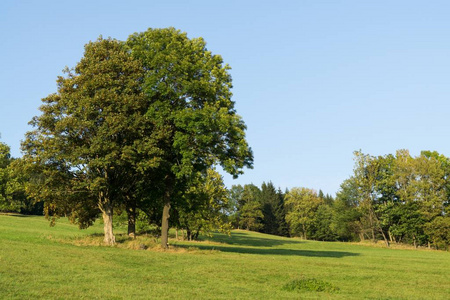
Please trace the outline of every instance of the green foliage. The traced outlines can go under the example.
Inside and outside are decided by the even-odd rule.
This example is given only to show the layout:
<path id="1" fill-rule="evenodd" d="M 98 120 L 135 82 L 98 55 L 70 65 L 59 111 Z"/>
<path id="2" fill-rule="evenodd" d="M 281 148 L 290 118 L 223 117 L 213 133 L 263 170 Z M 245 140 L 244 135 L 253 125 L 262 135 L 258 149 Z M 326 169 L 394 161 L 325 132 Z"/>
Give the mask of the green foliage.
<path id="1" fill-rule="evenodd" d="M 246 126 L 235 110 L 231 90 L 231 77 L 221 57 L 208 51 L 203 38 L 189 39 L 186 34 L 172 28 L 152 29 L 131 35 L 126 43 L 111 39 L 99 39 L 86 45 L 84 55 L 74 69 L 65 69 L 66 76 L 58 76 L 58 92 L 43 99 L 42 114 L 29 122 L 36 128 L 28 133 L 22 148 L 25 153 L 23 169 L 28 176 L 27 191 L 35 200 L 45 202 L 45 214 L 54 220 L 64 215 L 82 228 L 90 227 L 101 212 L 105 226 L 105 242 L 113 244 L 112 223 L 113 210 L 117 209 L 127 213 L 130 234 L 134 234 L 138 209 L 151 218 L 163 215 L 162 226 L 166 240 L 170 205 L 174 206 L 184 223 L 197 223 L 208 218 L 218 225 L 217 206 L 205 216 L 205 198 L 224 198 L 220 196 L 202 196 L 206 191 L 191 191 L 203 184 L 199 178 L 206 178 L 210 169 L 218 165 L 236 178 L 244 167 L 252 167 L 253 157 L 245 138 Z M 200 200 L 195 205 L 190 194 L 196 194 Z M 156 206 L 165 207 L 162 213 L 157 213 Z M 186 211 L 187 207 L 199 211 Z M 209 208 L 214 205 L 209 200 Z"/>
<path id="2" fill-rule="evenodd" d="M 337 240 L 348 241 L 354 241 L 358 240 L 361 233 L 361 225 L 360 223 L 361 213 L 358 207 L 358 196 L 356 182 L 353 177 L 351 177 L 343 182 L 339 191 L 333 204 L 333 213 L 331 227 L 333 232 L 337 235 Z"/>
<path id="3" fill-rule="evenodd" d="M 259 200 L 260 194 L 261 192 L 258 187 L 252 184 L 249 184 L 244 186 L 241 198 L 240 215 L 240 226 L 248 230 L 259 231 L 263 226 L 262 221 L 264 217 L 262 210 L 262 206 Z"/>
<path id="4" fill-rule="evenodd" d="M 312 278 L 313 279 L 304 279 L 294 280 L 290 282 L 283 286 L 283 289 L 289 291 L 301 291 L 322 292 L 334 293 L 340 290 L 340 289 L 327 282 L 320 280 Z"/>
<path id="5" fill-rule="evenodd" d="M 145 113 L 147 106 L 142 90 L 143 69 L 141 64 L 133 58 L 121 42 L 115 40 L 99 38 L 96 42 L 86 44 L 84 56 L 73 70 L 65 69 L 66 77 L 58 77 L 58 91 L 42 100 L 43 104 L 40 108 L 42 114 L 30 122 L 36 129 L 28 133 L 22 147 L 26 164 L 25 169 L 31 178 L 26 191 L 36 200 L 45 202 L 45 213 L 49 217 L 69 216 L 70 220 L 83 228 L 91 226 L 101 211 L 104 217 L 112 218 L 113 208 L 124 204 L 134 186 L 136 163 L 142 139 L 141 133 L 146 129 Z M 110 234 L 108 243 L 113 243 L 112 228 L 109 228 Z"/>
<path id="6" fill-rule="evenodd" d="M 291 234 L 295 236 L 300 236 L 305 239 L 307 239 L 316 220 L 316 213 L 318 209 L 323 203 L 323 199 L 318 197 L 317 192 L 313 190 L 305 188 L 292 188 L 286 195 L 286 200 L 285 204 L 287 209 L 286 220 L 289 225 Z"/>
<path id="7" fill-rule="evenodd" d="M 13 159 L 10 155 L 10 150 L 8 146 L 0 142 L 0 211 L 5 212 L 18 212 L 26 214 L 30 214 L 43 215 L 43 209 L 41 203 L 36 203 L 32 198 L 28 197 L 25 191 L 25 184 L 28 179 L 22 168 L 23 163 L 23 159 Z"/>
<path id="8" fill-rule="evenodd" d="M 439 249 L 450 250 L 450 218 L 449 214 L 444 216 L 439 216 L 435 218 L 430 222 L 425 225 L 425 233 L 429 236 L 432 243 Z"/>
<path id="9" fill-rule="evenodd" d="M 337 240 L 337 234 L 333 230 L 332 221 L 333 223 L 333 207 L 323 202 L 317 209 L 315 216 L 314 221 L 308 234 L 309 238 L 316 240 L 325 241 L 333 241 Z"/>
<path id="10" fill-rule="evenodd" d="M 10 173 L 8 168 L 11 162 L 10 152 L 10 148 L 5 144 L 0 142 L 0 211 L 16 211 L 20 208 L 14 205 L 11 201 L 10 196 L 8 190 L 8 185 L 10 181 Z"/>
<path id="11" fill-rule="evenodd" d="M 263 218 L 262 223 L 263 225 L 262 232 L 276 235 L 285 236 L 289 236 L 288 228 L 285 219 L 284 196 L 280 190 L 276 190 L 272 182 L 267 183 L 263 183 L 261 187 L 260 200 L 262 207 Z"/>
<path id="12" fill-rule="evenodd" d="M 222 176 L 213 169 L 209 169 L 205 177 L 198 178 L 198 181 L 187 190 L 184 195 L 184 201 L 176 209 L 179 220 L 179 226 L 187 230 L 187 236 L 189 240 L 197 239 L 200 233 L 209 234 L 215 230 L 228 233 L 231 228 L 231 225 L 226 217 L 225 212 L 228 206 L 228 202 L 227 191 L 223 183 Z"/>
<path id="13" fill-rule="evenodd" d="M 127 44 L 130 48 L 133 56 L 141 61 L 146 71 L 144 86 L 146 98 L 150 105 L 146 115 L 155 123 L 155 130 L 162 135 L 163 164 L 168 172 L 179 179 L 183 176 L 188 176 L 198 171 L 205 171 L 218 162 L 228 172 L 234 176 L 241 174 L 243 167 L 251 167 L 253 158 L 250 150 L 245 139 L 245 125 L 234 109 L 234 103 L 231 99 L 231 77 L 228 72 L 229 66 L 223 64 L 221 56 L 213 54 L 207 50 L 205 41 L 201 38 L 189 39 L 186 34 L 172 28 L 164 29 L 149 29 L 142 33 L 137 33 L 129 37 Z"/>
<path id="14" fill-rule="evenodd" d="M 440 248 L 448 248 L 447 230 L 445 218 L 449 200 L 449 160 L 436 152 L 424 151 L 417 157 L 411 157 L 407 150 L 398 150 L 395 156 L 390 155 L 375 157 L 358 152 L 354 152 L 356 161 L 354 175 L 347 181 L 338 195 L 338 199 L 354 203 L 353 205 L 359 213 L 359 234 L 361 239 L 368 237 L 375 240 L 382 238 L 388 246 L 390 242 L 400 242 L 413 244 L 414 246 L 431 244 Z"/>
<path id="15" fill-rule="evenodd" d="M 145 117 L 151 120 L 154 140 L 161 151 L 158 155 L 160 163 L 157 167 L 151 167 L 147 171 L 157 174 L 156 178 L 162 179 L 155 183 L 162 192 L 163 203 L 162 228 L 162 246 L 167 247 L 167 234 L 169 226 L 169 210 L 172 205 L 181 211 L 186 206 L 184 194 L 190 187 L 195 186 L 196 179 L 206 175 L 208 170 L 217 165 L 221 165 L 224 170 L 236 177 L 241 174 L 244 167 L 252 167 L 253 156 L 245 138 L 245 125 L 240 116 L 236 114 L 234 103 L 231 99 L 231 77 L 228 72 L 229 66 L 223 64 L 223 59 L 207 50 L 205 41 L 201 38 L 188 39 L 187 34 L 173 28 L 151 29 L 141 33 L 136 33 L 129 37 L 127 44 L 133 56 L 141 62 L 145 70 L 143 89 L 148 107 Z"/>

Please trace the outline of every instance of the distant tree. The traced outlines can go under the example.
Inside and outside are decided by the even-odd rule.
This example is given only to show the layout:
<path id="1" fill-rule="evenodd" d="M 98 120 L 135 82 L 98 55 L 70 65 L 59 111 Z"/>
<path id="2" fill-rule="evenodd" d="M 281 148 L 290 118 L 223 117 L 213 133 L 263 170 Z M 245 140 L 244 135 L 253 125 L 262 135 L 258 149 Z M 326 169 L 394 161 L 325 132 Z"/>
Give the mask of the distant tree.
<path id="1" fill-rule="evenodd" d="M 38 214 L 42 215 L 43 211 L 42 205 L 34 203 L 33 199 L 29 198 L 25 192 L 25 183 L 27 179 L 25 174 L 23 174 L 21 167 L 22 159 L 15 159 L 10 156 L 10 147 L 3 143 L 0 143 L 0 211 L 7 212 L 17 212 L 25 214 Z"/>
<path id="2" fill-rule="evenodd" d="M 181 228 L 185 228 L 188 240 L 193 240 L 197 239 L 200 233 L 209 234 L 214 230 L 217 230 L 228 233 L 231 227 L 227 217 L 226 212 L 228 205 L 227 191 L 223 183 L 223 179 L 219 173 L 213 169 L 209 169 L 205 177 L 198 178 L 196 184 L 190 187 L 184 194 L 184 201 L 177 206 L 176 210 Z"/>
<path id="3" fill-rule="evenodd" d="M 234 228 L 239 228 L 241 211 L 240 210 L 242 206 L 244 203 L 242 197 L 244 189 L 245 188 L 241 185 L 233 185 L 228 191 L 228 203 L 229 203 L 228 207 L 229 217 L 232 224 Z"/>
<path id="4" fill-rule="evenodd" d="M 248 230 L 259 231 L 263 226 L 262 220 L 264 216 L 262 211 L 262 207 L 260 199 L 260 195 L 261 191 L 258 187 L 252 184 L 246 184 L 244 188 L 242 195 L 242 204 L 240 207 L 240 226 Z"/>
<path id="5" fill-rule="evenodd" d="M 316 210 L 312 225 L 309 230 L 308 235 L 311 239 L 325 241 L 333 241 L 337 240 L 338 236 L 333 230 L 332 226 L 333 214 L 333 208 L 329 205 L 323 200 L 322 204 L 318 206 L 317 210 Z"/>
<path id="6" fill-rule="evenodd" d="M 339 240 L 348 241 L 357 240 L 358 238 L 362 240 L 364 239 L 363 232 L 360 221 L 361 214 L 358 208 L 359 198 L 356 181 L 353 176 L 343 182 L 336 196 L 336 199 L 333 204 L 333 213 L 331 227 Z"/>
<path id="7" fill-rule="evenodd" d="M 379 215 L 377 213 L 377 206 L 379 203 L 377 184 L 379 179 L 381 166 L 380 160 L 375 157 L 365 154 L 360 151 L 354 151 L 355 159 L 354 177 L 358 188 L 357 190 L 359 194 L 358 198 L 359 202 L 358 206 L 362 214 L 361 219 L 362 227 L 371 232 L 371 239 L 375 242 L 377 238 L 376 233 L 381 234 L 386 245 L 389 246 L 389 242 L 387 234 L 381 224 Z"/>
<path id="8" fill-rule="evenodd" d="M 308 235 L 315 221 L 316 213 L 319 206 L 323 203 L 322 199 L 318 197 L 317 192 L 313 190 L 305 188 L 292 188 L 286 196 L 286 202 L 285 202 L 287 209 L 286 220 L 289 225 L 290 231 L 292 235 L 300 236 L 304 239 L 308 239 Z"/>
<path id="9" fill-rule="evenodd" d="M 278 228 L 278 232 L 277 234 L 281 236 L 289 236 L 289 227 L 286 221 L 286 211 L 285 198 L 286 194 L 288 191 L 285 193 L 282 192 L 281 189 L 278 189 L 278 199 L 279 203 L 275 214 L 276 216 Z"/>
<path id="10" fill-rule="evenodd" d="M 269 234 L 277 235 L 281 235 L 279 230 L 285 217 L 283 207 L 283 200 L 282 196 L 278 193 L 274 186 L 272 182 L 265 183 L 265 181 L 261 187 L 260 199 L 262 207 L 263 217 L 263 225 L 262 232 Z"/>
<path id="11" fill-rule="evenodd" d="M 18 211 L 21 209 L 12 200 L 10 195 L 8 191 L 8 186 L 10 182 L 10 175 L 9 166 L 12 160 L 10 153 L 10 148 L 5 144 L 0 142 L 0 211 L 9 212 L 14 211 Z"/>
<path id="12" fill-rule="evenodd" d="M 425 231 L 430 238 L 431 242 L 435 247 L 437 249 L 441 249 L 450 250 L 450 215 L 444 215 L 440 216 L 434 218 L 431 222 L 428 222 L 425 226 Z"/>
<path id="13" fill-rule="evenodd" d="M 343 210 L 351 201 L 353 209 L 359 213 L 360 237 L 368 236 L 374 240 L 382 238 L 388 246 L 390 242 L 400 242 L 409 243 L 415 246 L 434 243 L 432 236 L 437 236 L 435 240 L 442 244 L 443 239 L 439 236 L 446 233 L 446 223 L 440 218 L 448 216 L 450 165 L 448 158 L 436 152 L 424 151 L 417 157 L 412 157 L 407 150 L 398 150 L 395 156 L 391 154 L 383 156 L 375 157 L 358 152 L 355 153 L 355 166 L 354 175 L 343 184 L 334 205 L 335 212 L 333 226 L 335 232 L 341 231 L 343 227 L 341 222 L 345 220 Z M 337 235 L 342 236 L 343 231 Z"/>

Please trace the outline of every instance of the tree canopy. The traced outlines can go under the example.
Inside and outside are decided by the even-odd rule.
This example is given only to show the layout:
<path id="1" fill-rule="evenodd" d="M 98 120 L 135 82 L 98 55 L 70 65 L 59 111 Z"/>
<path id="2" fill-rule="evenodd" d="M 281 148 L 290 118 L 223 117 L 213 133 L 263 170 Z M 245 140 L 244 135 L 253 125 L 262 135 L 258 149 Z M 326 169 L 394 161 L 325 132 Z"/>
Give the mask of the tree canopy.
<path id="1" fill-rule="evenodd" d="M 151 171 L 159 174 L 164 201 L 162 225 L 162 246 L 167 248 L 170 206 L 183 197 L 176 197 L 178 190 L 183 189 L 199 176 L 205 176 L 209 169 L 218 164 L 227 172 L 236 177 L 241 174 L 244 167 L 252 167 L 253 156 L 245 138 L 246 126 L 234 108 L 234 103 L 231 99 L 231 77 L 228 72 L 230 66 L 224 65 L 220 55 L 214 55 L 206 49 L 206 42 L 201 38 L 189 39 L 186 34 L 172 28 L 165 29 L 150 29 L 145 32 L 132 35 L 127 42 L 133 56 L 141 61 L 146 71 L 143 88 L 149 106 L 146 115 L 153 123 L 153 129 L 160 137 L 157 144 L 161 152 L 159 166 Z"/>
<path id="2" fill-rule="evenodd" d="M 34 118 L 31 123 L 36 129 L 28 133 L 27 138 L 23 144 L 24 158 L 34 173 L 39 174 L 38 180 L 28 186 L 29 193 L 36 199 L 45 201 L 45 211 L 48 216 L 68 215 L 72 221 L 83 227 L 91 225 L 100 210 L 102 214 L 105 228 L 105 242 L 112 245 L 115 239 L 112 229 L 113 206 L 121 206 L 130 187 L 137 154 L 141 137 L 139 132 L 144 130 L 146 122 L 144 116 L 147 106 L 142 90 L 143 68 L 139 61 L 134 60 L 122 42 L 111 39 L 100 38 L 96 41 L 88 43 L 85 47 L 84 56 L 73 70 L 65 69 L 66 77 L 58 77 L 58 92 L 43 99 L 43 104 L 40 109 L 43 114 Z"/>
<path id="3" fill-rule="evenodd" d="M 44 201 L 46 216 L 56 218 L 65 214 L 82 228 L 91 225 L 100 212 L 103 217 L 106 243 L 111 244 L 115 242 L 112 225 L 113 209 L 127 210 L 130 225 L 135 221 L 137 207 L 144 210 L 156 207 L 155 203 L 162 203 L 162 246 L 167 247 L 167 236 L 169 225 L 169 210 L 171 205 L 186 207 L 186 192 L 198 184 L 198 189 L 214 177 L 210 170 L 218 165 L 235 177 L 242 173 L 244 167 L 252 167 L 253 156 L 245 138 L 245 124 L 236 112 L 232 101 L 230 67 L 224 64 L 221 57 L 208 51 L 202 38 L 189 39 L 186 34 L 172 28 L 162 29 L 150 29 L 145 32 L 131 35 L 127 42 L 101 38 L 86 45 L 84 56 L 74 69 L 65 69 L 66 76 L 58 76 L 58 92 L 42 99 L 41 114 L 30 122 L 36 128 L 28 134 L 22 146 L 27 172 L 34 176 L 27 187 L 29 194 L 38 201 Z M 211 189 L 211 194 L 217 193 L 217 189 Z"/>

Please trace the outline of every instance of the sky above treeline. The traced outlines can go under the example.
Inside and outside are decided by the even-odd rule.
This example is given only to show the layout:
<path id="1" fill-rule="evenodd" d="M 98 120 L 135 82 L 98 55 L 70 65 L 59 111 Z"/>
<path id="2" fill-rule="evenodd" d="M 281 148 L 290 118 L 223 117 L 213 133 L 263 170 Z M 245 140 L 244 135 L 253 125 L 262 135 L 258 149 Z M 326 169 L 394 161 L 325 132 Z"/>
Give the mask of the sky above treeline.
<path id="1" fill-rule="evenodd" d="M 419 155 L 421 150 L 434 150 L 450 157 L 450 100 L 450 17 L 450 1 L 185 1 L 83 1 L 29 1 L 1 0 L 0 5 L 0 124 L 1 142 L 8 144 L 14 157 L 21 157 L 20 142 L 31 128 L 27 124 L 38 112 L 42 98 L 56 91 L 56 80 L 65 66 L 74 67 L 83 54 L 85 44 L 102 36 L 125 40 L 130 34 L 152 28 L 174 27 L 188 33 L 189 38 L 204 37 L 209 50 L 221 56 L 232 69 L 234 101 L 238 112 L 247 124 L 247 139 L 254 152 L 254 168 L 235 180 L 224 174 L 225 185 L 253 183 L 257 185 L 271 180 L 279 188 L 308 187 L 334 195 L 342 182 L 353 173 L 353 151 L 358 150 L 374 155 L 384 155 L 400 149 L 409 149 L 412 155 Z"/>

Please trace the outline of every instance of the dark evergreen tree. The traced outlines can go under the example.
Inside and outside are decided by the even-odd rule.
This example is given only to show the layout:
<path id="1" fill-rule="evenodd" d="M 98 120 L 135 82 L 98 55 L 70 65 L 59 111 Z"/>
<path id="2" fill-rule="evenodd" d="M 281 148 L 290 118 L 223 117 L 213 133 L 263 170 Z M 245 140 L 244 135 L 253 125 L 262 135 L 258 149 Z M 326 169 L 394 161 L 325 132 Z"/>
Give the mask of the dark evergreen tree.
<path id="1" fill-rule="evenodd" d="M 264 216 L 263 221 L 263 227 L 261 231 L 268 234 L 274 234 L 274 235 L 278 234 L 278 225 L 277 221 L 276 212 L 278 209 L 279 204 L 279 200 L 277 192 L 272 182 L 266 183 L 264 182 L 261 187 L 261 196 L 260 200 L 262 207 L 262 211 Z"/>

